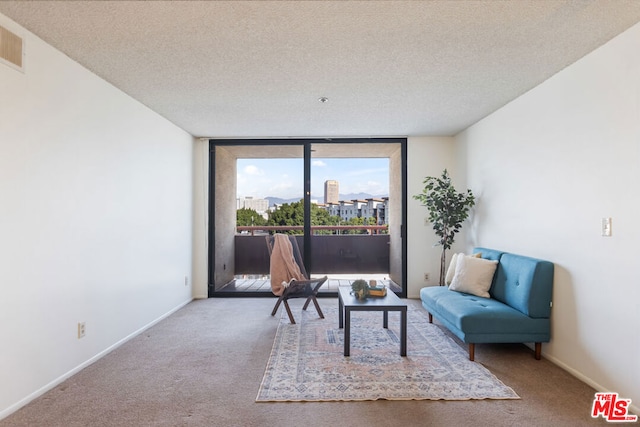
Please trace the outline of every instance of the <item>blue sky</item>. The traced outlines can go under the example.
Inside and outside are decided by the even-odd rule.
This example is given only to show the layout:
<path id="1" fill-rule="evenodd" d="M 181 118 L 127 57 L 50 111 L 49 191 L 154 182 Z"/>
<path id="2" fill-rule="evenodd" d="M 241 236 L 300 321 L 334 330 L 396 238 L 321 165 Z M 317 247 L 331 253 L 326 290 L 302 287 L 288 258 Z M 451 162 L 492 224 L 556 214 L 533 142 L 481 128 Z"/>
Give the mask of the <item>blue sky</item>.
<path id="1" fill-rule="evenodd" d="M 324 159 L 313 159 L 311 172 L 312 184 L 312 198 L 322 203 L 324 195 L 324 181 L 329 180 L 338 180 L 340 194 L 360 193 L 361 192 L 373 195 L 388 195 L 389 181 L 389 162 L 387 158 L 328 158 Z M 297 197 L 302 198 L 303 186 L 303 159 L 237 159 L 237 197 L 244 197 L 251 196 L 257 198 L 262 198 L 271 196 L 286 199 Z"/>

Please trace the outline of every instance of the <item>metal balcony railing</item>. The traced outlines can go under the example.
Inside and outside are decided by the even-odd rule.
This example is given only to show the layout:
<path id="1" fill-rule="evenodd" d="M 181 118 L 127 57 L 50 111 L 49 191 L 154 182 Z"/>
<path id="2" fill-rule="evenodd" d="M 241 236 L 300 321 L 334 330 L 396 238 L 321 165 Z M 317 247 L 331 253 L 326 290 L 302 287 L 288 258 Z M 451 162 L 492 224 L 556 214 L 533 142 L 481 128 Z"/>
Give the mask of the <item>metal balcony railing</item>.
<path id="1" fill-rule="evenodd" d="M 383 234 L 388 231 L 388 225 L 332 225 L 328 226 L 311 226 L 312 234 L 321 234 L 314 231 L 331 231 L 331 234 L 348 234 L 349 231 L 367 231 L 363 234 Z M 299 235 L 303 233 L 304 226 L 237 226 L 236 228 L 239 233 L 246 232 L 252 235 L 256 233 L 265 233 L 272 234 L 276 232 L 299 231 Z"/>
<path id="2" fill-rule="evenodd" d="M 390 235 L 381 233 L 387 230 L 388 226 L 311 226 L 312 232 L 310 249 L 311 253 L 311 265 L 306 267 L 311 274 L 389 274 L 389 247 Z M 237 226 L 238 233 L 235 237 L 235 275 L 269 274 L 269 256 L 265 236 L 277 232 L 299 231 L 300 235 L 296 236 L 299 247 L 303 248 L 302 226 Z M 337 234 L 365 230 L 367 234 Z M 336 234 L 316 234 L 320 230 L 332 232 Z"/>

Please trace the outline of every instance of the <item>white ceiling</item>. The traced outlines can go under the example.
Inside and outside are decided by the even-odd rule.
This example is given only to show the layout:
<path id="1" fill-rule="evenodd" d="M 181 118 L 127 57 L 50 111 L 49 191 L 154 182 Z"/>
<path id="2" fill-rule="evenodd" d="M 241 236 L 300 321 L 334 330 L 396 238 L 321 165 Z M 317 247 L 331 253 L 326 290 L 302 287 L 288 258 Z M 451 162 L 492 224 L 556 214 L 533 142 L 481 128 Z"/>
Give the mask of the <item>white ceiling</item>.
<path id="1" fill-rule="evenodd" d="M 87 68 L 195 136 L 208 137 L 264 137 L 454 135 L 514 99 L 640 21 L 640 0 L 603 0 L 463 1 L 218 1 L 214 2 L 178 1 L 58 1 L 52 2 L 0 1 L 0 11 Z M 329 98 L 324 104 L 317 100 L 322 96 Z"/>

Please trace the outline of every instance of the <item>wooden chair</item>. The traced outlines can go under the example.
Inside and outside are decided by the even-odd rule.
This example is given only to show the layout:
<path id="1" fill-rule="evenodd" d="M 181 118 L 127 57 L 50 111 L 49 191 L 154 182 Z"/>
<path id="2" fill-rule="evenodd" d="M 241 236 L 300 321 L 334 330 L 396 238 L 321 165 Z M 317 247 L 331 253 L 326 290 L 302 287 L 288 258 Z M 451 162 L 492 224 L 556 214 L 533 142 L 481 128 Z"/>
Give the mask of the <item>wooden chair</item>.
<path id="1" fill-rule="evenodd" d="M 281 303 L 283 302 L 291 323 L 296 323 L 288 302 L 291 298 L 307 298 L 302 309 L 306 309 L 312 301 L 320 318 L 325 318 L 317 300 L 317 294 L 320 288 L 327 280 L 327 275 L 321 278 L 311 279 L 306 271 L 303 261 L 295 236 L 283 234 L 275 234 L 266 238 L 270 256 L 270 267 L 272 292 L 279 298 L 275 305 L 271 315 L 275 315 Z M 285 287 L 283 282 L 288 283 Z"/>

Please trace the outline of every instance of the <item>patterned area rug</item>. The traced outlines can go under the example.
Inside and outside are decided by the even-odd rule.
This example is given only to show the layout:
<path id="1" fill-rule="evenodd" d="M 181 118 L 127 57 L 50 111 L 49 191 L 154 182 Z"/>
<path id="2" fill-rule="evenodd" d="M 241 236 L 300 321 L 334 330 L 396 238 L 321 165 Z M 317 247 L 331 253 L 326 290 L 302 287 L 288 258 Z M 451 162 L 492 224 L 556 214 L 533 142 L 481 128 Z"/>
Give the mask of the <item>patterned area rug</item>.
<path id="1" fill-rule="evenodd" d="M 291 325 L 284 310 L 256 402 L 293 401 L 324 401 L 391 400 L 427 400 L 519 399 L 518 395 L 479 363 L 469 361 L 467 353 L 436 326 L 430 323 L 424 310 L 408 307 L 407 357 L 399 356 L 399 312 L 389 312 L 389 329 L 382 328 L 382 312 L 351 312 L 351 357 L 343 357 L 343 330 L 338 328 L 337 302 L 335 308 L 323 308 L 326 319 L 319 319 L 315 310 L 297 311 L 295 315 L 298 323 Z"/>

